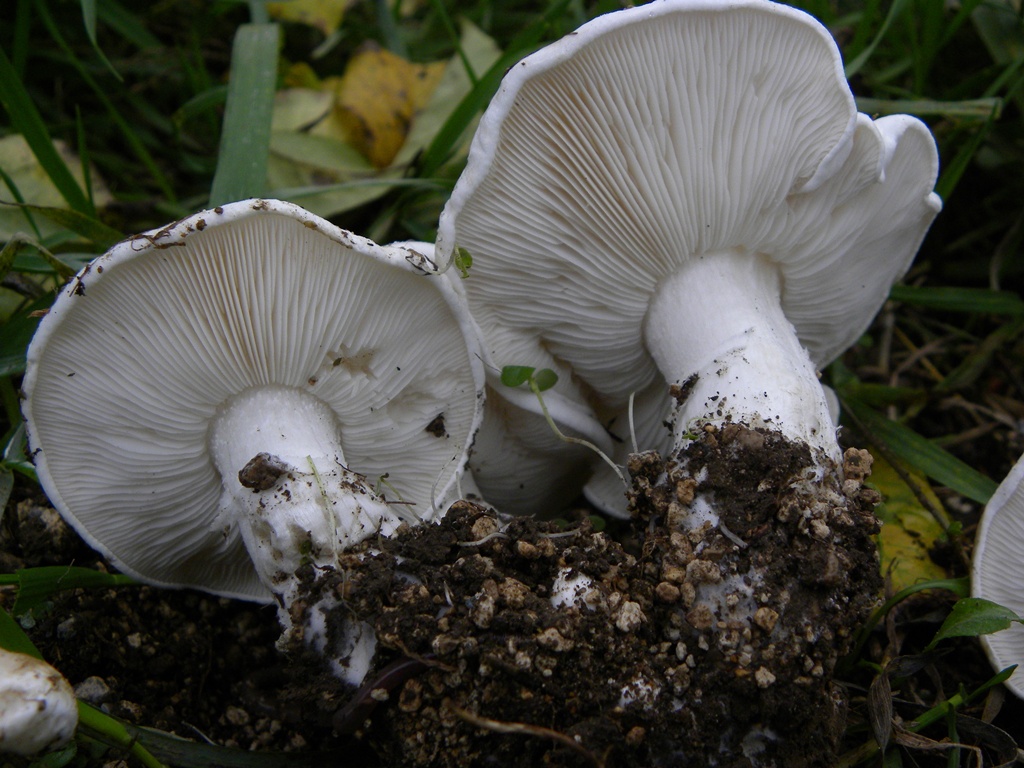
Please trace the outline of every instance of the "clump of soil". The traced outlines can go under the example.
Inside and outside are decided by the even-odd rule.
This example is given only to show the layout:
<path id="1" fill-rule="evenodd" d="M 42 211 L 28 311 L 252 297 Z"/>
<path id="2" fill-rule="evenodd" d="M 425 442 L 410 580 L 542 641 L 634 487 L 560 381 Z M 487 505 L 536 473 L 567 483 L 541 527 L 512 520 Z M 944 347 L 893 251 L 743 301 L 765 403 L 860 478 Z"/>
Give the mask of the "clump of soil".
<path id="1" fill-rule="evenodd" d="M 577 765 L 611 760 L 623 764 L 650 764 L 651 745 L 639 716 L 621 702 L 657 665 L 649 660 L 655 633 L 644 612 L 654 600 L 637 558 L 584 521 L 566 531 L 552 523 L 523 518 L 500 519 L 484 507 L 459 501 L 440 524 L 406 530 L 394 538 L 373 543 L 377 551 L 336 572 L 302 574 L 310 594 L 305 610 L 316 611 L 321 598 L 344 597 L 345 610 L 329 617 L 337 626 L 357 618 L 374 624 L 379 646 L 404 660 L 388 666 L 336 718 L 334 727 L 372 741 L 388 765 L 468 766 L 473 765 Z M 558 577 L 583 579 L 577 590 L 556 588 Z M 571 605 L 557 606 L 551 596 L 557 592 Z M 385 702 L 371 718 L 372 705 Z"/>
<path id="2" fill-rule="evenodd" d="M 881 585 L 876 548 L 871 537 L 879 528 L 872 510 L 880 497 L 861 483 L 870 470 L 870 453 L 851 449 L 845 453 L 845 478 L 828 459 L 812 458 L 809 447 L 790 442 L 779 433 L 730 424 L 719 430 L 710 426 L 691 445 L 667 462 L 655 454 L 634 455 L 630 467 L 634 480 L 631 509 L 643 539 L 644 558 L 661 568 L 655 593 L 678 608 L 659 622 L 686 647 L 686 685 L 675 687 L 684 742 L 693 765 L 832 766 L 845 725 L 845 697 L 831 677 L 838 659 L 849 651 L 853 634 L 876 604 Z"/>
<path id="3" fill-rule="evenodd" d="M 833 667 L 875 602 L 881 583 L 872 535 L 878 528 L 871 509 L 877 497 L 861 487 L 867 453 L 848 452 L 849 481 L 777 433 L 731 425 L 719 431 L 711 428 L 670 461 L 651 453 L 633 456 L 631 503 L 639 547 L 632 548 L 593 531 L 585 521 L 569 531 L 532 519 L 502 520 L 483 507 L 460 501 L 439 525 L 418 527 L 374 544 L 336 570 L 301 573 L 307 595 L 292 617 L 300 626 L 324 605 L 335 605 L 325 620 L 335 633 L 353 619 L 373 623 L 386 666 L 336 717 L 334 725 L 372 743 L 387 764 L 409 766 L 531 765 L 676 766 L 831 766 L 845 723 L 844 699 L 832 680 Z"/>

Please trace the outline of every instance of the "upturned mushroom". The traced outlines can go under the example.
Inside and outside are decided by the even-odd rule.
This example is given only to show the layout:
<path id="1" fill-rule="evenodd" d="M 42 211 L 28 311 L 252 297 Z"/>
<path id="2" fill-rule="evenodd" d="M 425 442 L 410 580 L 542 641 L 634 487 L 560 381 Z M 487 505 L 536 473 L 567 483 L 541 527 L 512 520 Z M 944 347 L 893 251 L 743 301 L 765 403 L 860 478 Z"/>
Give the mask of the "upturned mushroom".
<path id="1" fill-rule="evenodd" d="M 58 748 L 69 742 L 74 735 L 78 722 L 77 702 L 70 684 L 56 669 L 40 659 L 24 654 L 0 648 L 0 752 L 28 756 L 35 755 Z"/>
<path id="2" fill-rule="evenodd" d="M 550 359 L 547 366 L 562 373 L 555 390 L 544 393 L 543 406 L 558 430 L 571 438 L 566 440 L 552 429 L 534 393 L 524 386 L 513 388 L 502 385 L 502 368 L 480 347 L 487 383 L 482 423 L 475 439 L 468 466 L 470 473 L 465 477 L 491 505 L 507 514 L 520 515 L 549 514 L 560 509 L 579 496 L 588 475 L 594 448 L 609 454 L 614 450 L 611 440 L 591 408 L 569 381 L 569 372 Z M 420 259 L 413 261 L 425 271 L 438 272 L 434 244 L 413 243 Z M 456 291 L 464 295 L 465 281 L 452 270 L 441 270 Z M 473 279 L 471 270 L 466 279 Z"/>
<path id="3" fill-rule="evenodd" d="M 910 116 L 872 118 L 857 113 L 834 39 L 814 18 L 784 5 L 757 1 L 657 0 L 649 5 L 607 14 L 513 66 L 479 124 L 467 164 L 440 219 L 436 256 L 444 263 L 460 247 L 473 256 L 473 276 L 464 285 L 488 354 L 497 363 L 558 369 L 567 398 L 575 392 L 619 438 L 617 458 L 634 476 L 628 496 L 601 466 L 586 493 L 610 514 L 634 517 L 662 594 L 679 601 L 678 625 L 666 630 L 686 642 L 689 687 L 665 694 L 691 718 L 684 724 L 704 762 L 742 755 L 764 766 L 808 758 L 785 750 L 806 748 L 826 765 L 840 713 L 830 671 L 875 598 L 879 577 L 871 535 L 877 524 L 860 486 L 866 455 L 842 455 L 817 370 L 858 339 L 911 261 L 941 204 L 934 192 L 938 155 L 928 128 Z M 789 740 L 794 721 L 823 736 L 821 744 Z"/>
<path id="4" fill-rule="evenodd" d="M 1024 593 L 1021 588 L 1024 571 L 1024 458 L 1021 458 L 1002 482 L 986 506 L 976 533 L 972 564 L 972 596 L 992 601 L 1008 608 L 1020 615 L 1024 615 Z M 1015 622 L 1007 629 L 979 637 L 994 669 L 1000 671 L 1014 665 L 1019 665 L 1005 684 L 1019 699 L 1024 697 L 1024 626 Z"/>
<path id="5" fill-rule="evenodd" d="M 639 448 L 677 449 L 702 424 L 742 423 L 776 429 L 837 461 L 835 430 L 815 372 L 859 338 L 885 299 L 891 284 L 905 272 L 941 202 L 932 190 L 937 171 L 936 147 L 925 125 L 908 116 L 873 119 L 857 114 L 835 44 L 826 29 L 804 13 L 774 3 L 661 0 L 637 9 L 607 14 L 513 67 L 480 123 L 467 165 L 441 218 L 436 251 L 441 262 L 463 247 L 475 258 L 467 294 L 490 356 L 499 366 L 515 364 L 558 369 L 566 388 L 578 381 L 597 413 L 620 437 L 620 464 L 629 448 L 627 401 L 633 393 Z M 592 486 L 593 499 L 613 515 L 625 513 L 620 489 L 612 496 Z M 661 427 L 667 417 L 675 424 L 670 436 Z"/>
<path id="6" fill-rule="evenodd" d="M 484 377 L 463 302 L 445 281 L 421 274 L 409 247 L 383 247 L 343 230 L 289 203 L 252 199 L 199 213 L 162 229 L 131 237 L 88 265 L 61 292 L 29 347 L 23 406 L 32 454 L 41 482 L 53 504 L 85 539 L 125 572 L 151 584 L 195 588 L 240 599 L 277 602 L 287 638 L 291 630 L 289 608 L 299 590 L 299 567 L 335 568 L 339 556 L 367 538 L 440 515 L 462 471 L 479 418 Z M 363 677 L 372 655 L 372 633 L 367 626 L 348 626 L 343 637 L 329 638 L 325 623 L 295 631 L 336 659 L 338 674 L 355 683 Z"/>

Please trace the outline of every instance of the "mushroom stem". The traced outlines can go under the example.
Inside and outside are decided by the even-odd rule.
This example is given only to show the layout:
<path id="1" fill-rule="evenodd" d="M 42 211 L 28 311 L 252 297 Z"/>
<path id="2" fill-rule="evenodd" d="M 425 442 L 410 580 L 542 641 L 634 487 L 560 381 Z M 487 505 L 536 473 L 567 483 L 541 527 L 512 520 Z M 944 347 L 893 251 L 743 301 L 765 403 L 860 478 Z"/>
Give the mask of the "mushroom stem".
<path id="1" fill-rule="evenodd" d="M 378 532 L 388 535 L 402 522 L 398 514 L 374 492 L 367 479 L 347 469 L 335 419 L 330 409 L 311 394 L 284 387 L 251 388 L 230 400 L 217 417 L 211 433 L 211 449 L 223 482 L 222 513 L 239 526 L 247 548 L 264 585 L 280 596 L 282 583 L 304 562 L 333 565 L 337 554 Z"/>
<path id="2" fill-rule="evenodd" d="M 662 282 L 651 301 L 644 325 L 644 343 L 667 381 L 679 387 L 674 423 L 674 450 L 687 444 L 686 436 L 696 425 L 732 423 L 776 429 L 789 438 L 809 445 L 839 464 L 841 458 L 823 389 L 813 365 L 781 307 L 781 272 L 768 258 L 738 251 L 713 252 L 687 261 Z"/>
<path id="3" fill-rule="evenodd" d="M 299 570 L 304 563 L 314 565 L 314 577 L 326 569 L 337 568 L 339 554 L 377 532 L 390 536 L 401 523 L 401 517 L 369 485 L 366 478 L 347 469 L 335 418 L 329 407 L 309 393 L 281 386 L 250 389 L 231 399 L 216 417 L 210 436 L 211 452 L 224 484 L 221 507 L 225 525 L 236 524 L 262 583 L 276 596 L 284 632 L 279 644 L 285 646 L 297 638 L 327 656 L 338 677 L 358 686 L 371 664 L 375 643 L 372 629 L 362 623 L 344 626 L 340 635 L 332 634 L 324 616 L 335 604 L 311 606 L 309 626 L 293 627 L 290 608 L 301 593 Z"/>

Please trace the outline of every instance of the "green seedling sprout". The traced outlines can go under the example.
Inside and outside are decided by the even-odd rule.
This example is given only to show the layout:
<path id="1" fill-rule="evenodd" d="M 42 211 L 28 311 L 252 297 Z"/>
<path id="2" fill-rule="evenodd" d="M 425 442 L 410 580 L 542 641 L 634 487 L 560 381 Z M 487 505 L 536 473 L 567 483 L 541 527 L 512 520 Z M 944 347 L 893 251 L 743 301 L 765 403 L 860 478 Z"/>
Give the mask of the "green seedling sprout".
<path id="1" fill-rule="evenodd" d="M 471 255 L 467 249 L 457 246 L 452 263 L 458 270 L 463 280 L 469 276 L 469 271 L 472 265 L 473 260 Z"/>
<path id="2" fill-rule="evenodd" d="M 1012 623 L 1024 623 L 1024 619 L 1010 609 L 988 600 L 981 598 L 968 597 L 957 601 L 932 640 L 924 649 L 925 653 L 933 650 L 941 640 L 951 637 L 975 637 L 1008 629 Z"/>
<path id="3" fill-rule="evenodd" d="M 585 439 L 566 435 L 559 428 L 550 415 L 542 394 L 546 390 L 550 389 L 558 382 L 558 376 L 553 370 L 545 368 L 539 370 L 533 367 L 512 365 L 502 367 L 500 379 L 503 385 L 514 388 L 526 384 L 537 398 L 548 426 L 560 440 L 569 443 L 584 446 L 595 453 L 611 467 L 627 490 L 629 485 L 620 467 L 596 445 Z"/>

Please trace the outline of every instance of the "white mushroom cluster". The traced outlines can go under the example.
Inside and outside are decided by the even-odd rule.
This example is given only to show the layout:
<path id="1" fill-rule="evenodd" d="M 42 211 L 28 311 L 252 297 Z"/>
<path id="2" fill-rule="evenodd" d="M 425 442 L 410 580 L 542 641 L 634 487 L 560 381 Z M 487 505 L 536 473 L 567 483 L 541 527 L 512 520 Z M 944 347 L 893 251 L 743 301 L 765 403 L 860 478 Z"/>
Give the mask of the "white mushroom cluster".
<path id="1" fill-rule="evenodd" d="M 459 248 L 474 258 L 469 278 L 432 273 L 435 245 L 408 243 L 379 246 L 288 203 L 253 199 L 210 210 L 124 241 L 85 268 L 61 293 L 29 348 L 24 410 L 39 478 L 55 506 L 88 542 L 124 571 L 147 582 L 278 604 L 282 624 L 331 658 L 340 677 L 358 685 L 373 662 L 373 628 L 355 623 L 329 646 L 325 604 L 306 627 L 290 627 L 302 569 L 327 571 L 360 542 L 440 517 L 471 471 L 487 500 L 510 512 L 549 512 L 584 489 L 594 505 L 625 518 L 626 496 L 619 478 L 578 443 L 564 443 L 550 430 L 534 392 L 502 386 L 500 370 L 511 365 L 554 370 L 559 378 L 543 402 L 559 428 L 602 449 L 623 467 L 634 450 L 677 455 L 699 430 L 734 425 L 776 433 L 809 449 L 821 477 L 843 473 L 836 428 L 817 372 L 858 338 L 907 268 L 938 209 L 936 145 L 924 124 L 906 115 L 873 119 L 857 112 L 834 40 L 811 16 L 765 0 L 656 0 L 651 4 L 605 15 L 513 66 L 480 123 L 467 165 L 440 219 L 435 263 L 450 263 Z M 590 580 L 563 572 L 550 595 L 554 606 L 586 608 Z M 690 527 L 721 528 L 713 499 L 697 495 Z M 639 677 L 622 704 L 656 698 L 660 692 Z M 736 596 L 761 577 L 722 582 Z M 729 609 L 754 615 L 754 601 L 736 599 Z"/>

